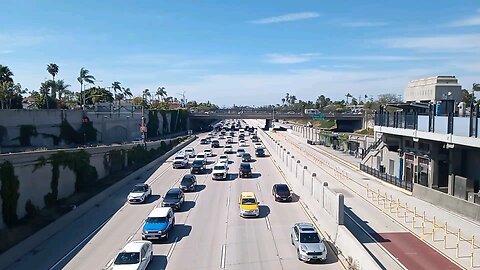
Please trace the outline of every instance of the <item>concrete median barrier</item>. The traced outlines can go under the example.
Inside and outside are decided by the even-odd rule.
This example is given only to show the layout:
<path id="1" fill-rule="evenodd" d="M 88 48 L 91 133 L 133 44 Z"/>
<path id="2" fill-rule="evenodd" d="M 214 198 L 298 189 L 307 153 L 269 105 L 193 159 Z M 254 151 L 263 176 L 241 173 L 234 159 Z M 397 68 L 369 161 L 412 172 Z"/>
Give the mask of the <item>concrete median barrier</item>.
<path id="1" fill-rule="evenodd" d="M 42 243 L 44 241 L 53 236 L 59 230 L 67 226 L 74 221 L 101 202 L 106 199 L 129 182 L 139 177 L 146 172 L 152 169 L 162 163 L 172 155 L 196 139 L 198 137 L 194 136 L 179 144 L 169 151 L 141 168 L 133 172 L 124 178 L 77 207 L 75 209 L 64 215 L 21 242 L 4 252 L 0 257 L 0 268 L 2 269 L 7 267 Z"/>

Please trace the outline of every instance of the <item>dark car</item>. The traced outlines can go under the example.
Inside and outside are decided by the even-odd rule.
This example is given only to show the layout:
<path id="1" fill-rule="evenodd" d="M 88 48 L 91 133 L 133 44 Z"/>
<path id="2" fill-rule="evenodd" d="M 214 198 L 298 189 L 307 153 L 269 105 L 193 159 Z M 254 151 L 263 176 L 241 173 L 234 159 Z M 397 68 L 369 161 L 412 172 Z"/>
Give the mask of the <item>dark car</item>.
<path id="1" fill-rule="evenodd" d="M 200 144 L 208 144 L 208 139 L 204 138 L 200 140 Z"/>
<path id="2" fill-rule="evenodd" d="M 192 163 L 190 171 L 191 175 L 192 174 L 204 173 L 206 169 L 206 166 L 203 160 L 194 160 Z"/>
<path id="3" fill-rule="evenodd" d="M 196 176 L 191 174 L 188 174 L 184 175 L 180 183 L 180 189 L 184 191 L 195 191 L 195 188 L 197 184 Z"/>
<path id="4" fill-rule="evenodd" d="M 176 210 L 180 209 L 185 199 L 184 192 L 179 188 L 171 188 L 171 189 L 167 191 L 162 202 L 162 207 L 170 207 L 175 210 Z"/>
<path id="5" fill-rule="evenodd" d="M 263 148 L 257 148 L 255 151 L 255 156 L 258 157 L 265 157 L 265 152 Z"/>
<path id="6" fill-rule="evenodd" d="M 252 177 L 252 169 L 250 163 L 248 163 L 242 162 L 239 167 L 239 177 L 242 178 L 248 177 Z"/>
<path id="7" fill-rule="evenodd" d="M 212 148 L 219 148 L 220 146 L 220 142 L 217 140 L 212 140 L 211 145 Z"/>
<path id="8" fill-rule="evenodd" d="M 251 139 L 252 142 L 258 142 L 259 140 L 258 136 L 257 135 L 253 135 Z"/>
<path id="9" fill-rule="evenodd" d="M 277 201 L 292 201 L 292 194 L 289 188 L 286 184 L 274 184 L 272 190 L 272 194 L 274 197 L 276 202 Z"/>
<path id="10" fill-rule="evenodd" d="M 251 154 L 249 153 L 244 153 L 242 156 L 242 162 L 251 162 L 252 160 Z"/>

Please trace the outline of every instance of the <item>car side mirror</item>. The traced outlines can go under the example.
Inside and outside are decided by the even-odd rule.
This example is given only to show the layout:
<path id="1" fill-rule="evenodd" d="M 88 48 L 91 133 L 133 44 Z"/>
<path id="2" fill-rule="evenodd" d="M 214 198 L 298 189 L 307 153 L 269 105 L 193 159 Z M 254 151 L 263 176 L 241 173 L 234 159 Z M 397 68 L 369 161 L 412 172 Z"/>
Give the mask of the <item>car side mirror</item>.
<path id="1" fill-rule="evenodd" d="M 143 258 L 142 259 L 141 261 L 143 262 L 146 261 L 147 258 L 145 257 Z"/>
<path id="2" fill-rule="evenodd" d="M 261 202 L 257 202 L 257 205 L 261 204 L 259 203 Z"/>

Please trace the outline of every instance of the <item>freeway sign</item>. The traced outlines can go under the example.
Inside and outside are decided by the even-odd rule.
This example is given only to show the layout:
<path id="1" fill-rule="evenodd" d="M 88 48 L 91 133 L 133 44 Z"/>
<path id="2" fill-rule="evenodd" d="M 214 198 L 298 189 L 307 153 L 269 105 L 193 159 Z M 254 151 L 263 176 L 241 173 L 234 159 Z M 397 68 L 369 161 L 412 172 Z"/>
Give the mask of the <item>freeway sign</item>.
<path id="1" fill-rule="evenodd" d="M 316 120 L 320 119 L 324 119 L 324 114 L 314 114 L 313 116 L 312 114 L 312 119 Z"/>

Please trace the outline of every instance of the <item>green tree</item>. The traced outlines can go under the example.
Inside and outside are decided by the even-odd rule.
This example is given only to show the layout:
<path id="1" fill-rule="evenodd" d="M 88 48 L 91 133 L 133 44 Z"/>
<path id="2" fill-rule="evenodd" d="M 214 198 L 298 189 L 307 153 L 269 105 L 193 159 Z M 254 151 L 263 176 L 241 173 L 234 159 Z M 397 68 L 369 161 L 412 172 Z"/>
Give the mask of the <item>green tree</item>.
<path id="1" fill-rule="evenodd" d="M 349 93 L 348 93 L 344 96 L 346 96 L 346 102 L 348 105 L 349 101 L 349 98 L 354 97 Z"/>
<path id="2" fill-rule="evenodd" d="M 133 95 L 130 89 L 131 88 L 123 88 L 122 91 L 125 97 L 131 97 L 129 98 L 133 97 Z"/>
<path id="3" fill-rule="evenodd" d="M 96 103 L 109 103 L 113 102 L 114 98 L 112 93 L 106 89 L 102 87 L 91 87 L 93 88 L 86 89 L 84 95 L 85 93 L 85 103 L 89 105 L 93 105 Z"/>
<path id="4" fill-rule="evenodd" d="M 152 97 L 151 96 L 151 94 L 149 90 L 150 89 L 146 89 L 144 90 L 143 90 L 142 94 L 143 100 L 143 104 L 146 106 L 148 106 L 149 102 L 148 103 L 148 98 Z"/>
<path id="5" fill-rule="evenodd" d="M 8 67 L 9 66 L 6 66 L 0 65 L 0 83 L 7 82 L 9 82 L 13 84 L 13 78 L 12 78 L 14 75 Z"/>
<path id="6" fill-rule="evenodd" d="M 83 93 L 83 87 L 84 83 L 88 83 L 93 84 L 95 83 L 95 77 L 89 73 L 91 72 L 83 67 L 82 67 L 79 74 L 79 77 L 77 77 L 77 81 L 79 82 L 81 87 L 80 91 L 81 95 L 81 99 L 80 100 L 81 104 L 85 103 L 85 99 Z"/>
<path id="7" fill-rule="evenodd" d="M 120 85 L 121 83 L 117 81 L 116 81 L 112 83 L 112 88 L 114 95 L 115 100 L 119 101 L 118 102 L 119 107 L 120 106 L 120 102 L 123 97 L 122 88 Z M 118 91 L 118 95 L 117 93 Z"/>
<path id="8" fill-rule="evenodd" d="M 463 102 L 468 106 L 475 102 L 476 100 L 474 94 L 475 93 L 470 93 L 468 90 L 464 89 L 462 89 L 461 94 L 462 98 L 462 102 Z"/>
<path id="9" fill-rule="evenodd" d="M 68 89 L 71 85 L 65 83 L 64 80 L 59 80 L 54 84 L 56 85 L 55 87 L 58 92 L 58 97 L 61 102 L 63 97 L 66 93 L 67 93 Z"/>
<path id="10" fill-rule="evenodd" d="M 166 93 L 165 87 L 161 86 L 163 87 L 158 87 L 156 92 L 155 95 L 156 95 L 158 100 L 160 100 L 160 98 L 163 102 L 164 101 L 164 97 L 167 96 L 167 91 Z"/>

